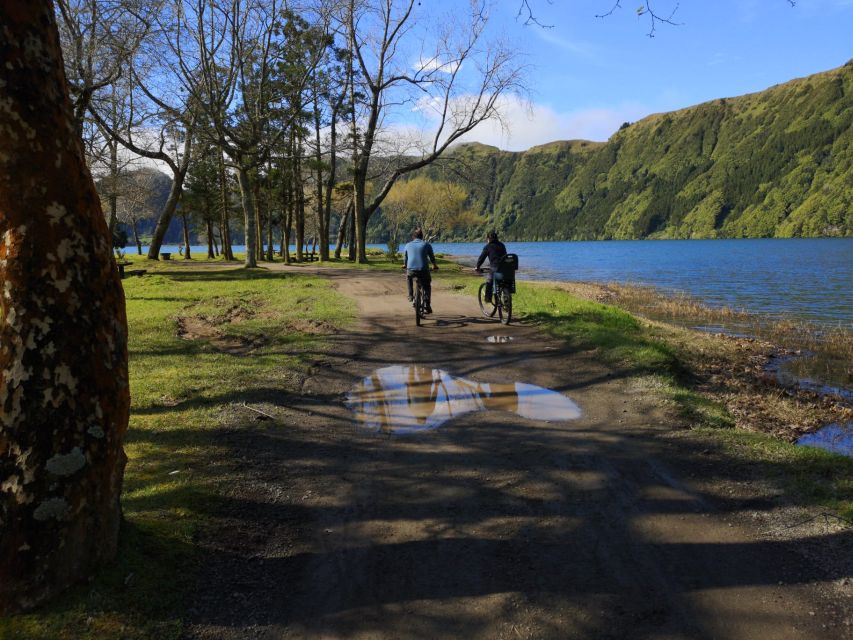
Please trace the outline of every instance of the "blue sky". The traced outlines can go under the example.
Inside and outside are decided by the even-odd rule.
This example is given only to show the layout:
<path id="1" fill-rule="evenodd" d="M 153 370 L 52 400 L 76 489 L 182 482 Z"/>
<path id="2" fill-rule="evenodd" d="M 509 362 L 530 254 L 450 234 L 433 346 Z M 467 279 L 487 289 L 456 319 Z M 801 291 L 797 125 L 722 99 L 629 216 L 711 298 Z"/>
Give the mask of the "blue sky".
<path id="1" fill-rule="evenodd" d="M 648 20 L 635 14 L 641 0 L 622 0 L 623 7 L 604 20 L 594 16 L 610 8 L 614 0 L 529 0 L 540 22 L 553 27 L 524 26 L 516 17 L 521 0 L 495 0 L 489 29 L 506 35 L 525 51 L 532 68 L 527 79 L 531 92 L 531 108 L 507 104 L 511 131 L 508 136 L 497 127 L 484 126 L 468 138 L 515 151 L 556 139 L 585 138 L 604 141 L 625 121 L 634 121 L 652 113 L 677 109 L 709 100 L 757 91 L 788 80 L 837 67 L 853 58 L 853 0 L 798 0 L 794 8 L 785 0 L 682 0 L 673 20 L 680 26 L 658 25 L 654 38 L 646 37 L 650 27 Z M 455 7 L 455 0 L 422 0 L 422 7 L 431 11 Z M 677 3 L 669 0 L 653 0 L 658 13 L 668 14 Z"/>

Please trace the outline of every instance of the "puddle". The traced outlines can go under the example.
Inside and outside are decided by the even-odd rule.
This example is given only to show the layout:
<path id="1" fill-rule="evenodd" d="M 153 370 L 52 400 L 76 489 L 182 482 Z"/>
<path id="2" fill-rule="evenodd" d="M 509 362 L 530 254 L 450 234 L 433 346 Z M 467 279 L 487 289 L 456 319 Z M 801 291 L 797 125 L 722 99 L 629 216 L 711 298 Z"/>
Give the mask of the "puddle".
<path id="1" fill-rule="evenodd" d="M 822 395 L 834 395 L 849 401 L 853 400 L 853 390 L 844 386 L 820 381 L 809 376 L 810 368 L 816 361 L 815 354 L 810 352 L 805 352 L 800 354 L 786 355 L 775 358 L 765 366 L 765 371 L 775 376 L 776 380 L 783 386 L 791 386 Z M 833 378 L 832 371 L 824 370 L 823 373 L 829 378 Z M 833 372 L 838 376 L 842 374 L 841 370 Z M 846 365 L 843 372 L 846 374 Z"/>
<path id="2" fill-rule="evenodd" d="M 489 336 L 486 340 L 490 343 L 507 343 L 513 341 L 513 338 L 510 336 Z"/>
<path id="3" fill-rule="evenodd" d="M 821 448 L 831 452 L 847 456 L 853 456 L 853 424 L 830 424 L 816 432 L 802 436 L 796 442 L 797 445 Z"/>
<path id="4" fill-rule="evenodd" d="M 569 420 L 579 418 L 582 410 L 571 399 L 555 391 L 534 385 L 519 383 L 481 383 L 453 376 L 446 371 L 421 367 L 396 365 L 380 369 L 357 385 L 348 395 L 347 404 L 354 413 L 361 427 L 369 431 L 404 434 L 438 428 L 449 420 L 469 413 L 490 410 L 511 412 L 528 419 L 548 422 Z"/>

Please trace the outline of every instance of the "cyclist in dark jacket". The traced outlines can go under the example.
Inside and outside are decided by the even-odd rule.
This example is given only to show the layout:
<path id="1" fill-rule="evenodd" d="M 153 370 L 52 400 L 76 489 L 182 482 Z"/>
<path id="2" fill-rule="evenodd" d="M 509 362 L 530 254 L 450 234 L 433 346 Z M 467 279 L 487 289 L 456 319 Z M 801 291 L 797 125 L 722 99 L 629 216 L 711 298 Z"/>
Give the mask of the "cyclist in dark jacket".
<path id="1" fill-rule="evenodd" d="M 498 234 L 494 231 L 490 231 L 487 236 L 487 243 L 484 247 L 480 255 L 476 264 L 476 270 L 480 271 L 483 263 L 488 256 L 489 262 L 489 270 L 486 276 L 486 301 L 491 303 L 492 299 L 494 275 L 502 258 L 508 254 L 505 245 L 498 240 Z"/>

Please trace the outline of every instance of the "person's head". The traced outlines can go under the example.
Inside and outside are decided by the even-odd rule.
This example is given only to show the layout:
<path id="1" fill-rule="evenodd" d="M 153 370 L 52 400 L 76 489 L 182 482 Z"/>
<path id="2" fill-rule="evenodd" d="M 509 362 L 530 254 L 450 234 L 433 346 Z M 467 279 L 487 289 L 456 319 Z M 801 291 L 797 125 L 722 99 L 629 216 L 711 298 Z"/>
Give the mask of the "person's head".
<path id="1" fill-rule="evenodd" d="M 490 242 L 497 242 L 498 240 L 498 234 L 494 231 L 489 231 L 487 235 L 487 240 Z"/>
<path id="2" fill-rule="evenodd" d="M 423 233 L 422 229 L 418 228 L 416 229 L 415 229 L 412 235 L 413 239 L 423 239 Z"/>

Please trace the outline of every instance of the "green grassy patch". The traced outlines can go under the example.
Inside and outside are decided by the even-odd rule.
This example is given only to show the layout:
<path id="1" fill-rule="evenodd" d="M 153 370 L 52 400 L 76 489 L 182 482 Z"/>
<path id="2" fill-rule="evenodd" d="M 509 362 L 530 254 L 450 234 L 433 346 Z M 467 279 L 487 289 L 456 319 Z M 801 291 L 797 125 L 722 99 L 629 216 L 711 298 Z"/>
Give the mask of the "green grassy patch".
<path id="1" fill-rule="evenodd" d="M 91 581 L 70 590 L 53 603 L 34 612 L 0 620 L 0 636 L 4 639 L 169 639 L 181 637 L 185 592 L 192 581 L 196 558 L 194 537 L 216 506 L 224 478 L 218 475 L 213 462 L 228 454 L 215 438 L 222 410 L 233 403 L 260 401 L 279 392 L 293 392 L 294 374 L 306 373 L 312 357 L 323 350 L 323 332 L 347 324 L 355 316 L 350 304 L 321 278 L 255 269 L 148 261 L 136 258 L 133 268 L 148 268 L 147 276 L 124 279 L 128 316 L 132 408 L 125 448 L 128 457 L 122 499 L 124 517 L 117 560 L 96 574 Z M 242 356 L 224 353 L 206 339 L 187 340 L 179 336 L 178 318 L 195 318 L 214 328 L 217 334 L 253 344 L 251 352 Z"/>
<path id="2" fill-rule="evenodd" d="M 761 475 L 775 480 L 789 493 L 801 499 L 805 503 L 822 507 L 853 523 L 853 459 L 828 452 L 818 448 L 797 446 L 765 434 L 736 430 L 716 430 L 705 427 L 695 430 L 698 436 L 711 436 L 723 444 L 728 455 L 746 464 L 756 466 Z"/>

